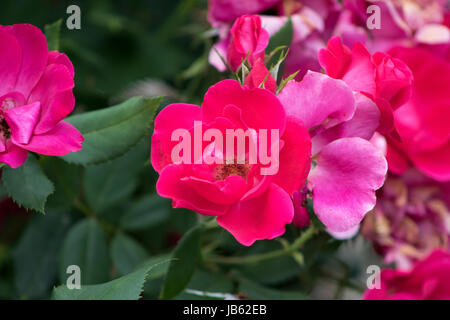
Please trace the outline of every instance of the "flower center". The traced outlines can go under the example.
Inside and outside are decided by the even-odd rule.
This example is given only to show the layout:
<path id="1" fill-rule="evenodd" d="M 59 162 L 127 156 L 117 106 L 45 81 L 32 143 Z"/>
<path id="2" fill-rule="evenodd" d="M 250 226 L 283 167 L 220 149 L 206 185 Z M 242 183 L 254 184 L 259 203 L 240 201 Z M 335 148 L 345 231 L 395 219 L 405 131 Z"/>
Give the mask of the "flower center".
<path id="1" fill-rule="evenodd" d="M 251 165 L 249 164 L 218 164 L 216 167 L 215 176 L 216 180 L 223 180 L 228 177 L 234 175 L 238 175 L 242 177 L 246 180 L 251 167 Z"/>
<path id="2" fill-rule="evenodd" d="M 3 114 L 4 112 L 14 108 L 15 106 L 16 108 L 16 103 L 14 99 L 8 98 L 7 98 L 0 102 L 0 136 L 5 140 L 9 139 L 11 136 L 11 130 L 5 119 Z"/>

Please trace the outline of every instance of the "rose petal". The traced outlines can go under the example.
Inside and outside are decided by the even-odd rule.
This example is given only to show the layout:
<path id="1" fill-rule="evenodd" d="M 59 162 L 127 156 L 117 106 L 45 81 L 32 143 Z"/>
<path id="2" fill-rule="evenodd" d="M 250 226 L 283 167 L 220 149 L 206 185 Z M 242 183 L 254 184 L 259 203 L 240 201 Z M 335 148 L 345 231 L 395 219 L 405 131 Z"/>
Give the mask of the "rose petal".
<path id="1" fill-rule="evenodd" d="M 383 185 L 385 175 L 387 171 L 387 163 L 380 151 L 368 141 L 360 138 L 343 138 L 333 142 L 323 148 L 317 160 L 317 164 L 308 177 L 313 193 L 313 203 L 315 212 L 330 231 L 337 232 L 346 231 L 360 223 L 365 214 L 373 208 L 376 202 L 375 191 Z"/>
<path id="2" fill-rule="evenodd" d="M 272 76 L 269 71 L 264 64 L 264 62 L 262 59 L 258 59 L 253 66 L 252 69 L 245 79 L 244 84 L 249 88 L 259 88 L 262 83 L 264 88 L 274 93 L 275 93 L 277 89 L 277 85 L 275 80 Z"/>
<path id="3" fill-rule="evenodd" d="M 319 133 L 313 137 L 312 142 L 313 149 L 312 154 L 317 154 L 326 145 L 337 139 L 348 137 L 359 137 L 368 140 L 372 137 L 379 124 L 380 118 L 380 113 L 376 104 L 370 99 L 360 93 L 354 92 L 355 97 L 356 109 L 353 117 L 349 120 L 341 123 L 331 128 Z"/>
<path id="4" fill-rule="evenodd" d="M 15 90 L 22 93 L 26 99 L 41 77 L 46 67 L 48 56 L 48 49 L 46 39 L 44 35 L 40 29 L 30 24 L 16 24 L 5 28 L 8 32 L 14 36 L 20 44 L 22 51 L 21 68 L 15 86 Z"/>
<path id="5" fill-rule="evenodd" d="M 0 29 L 0 97 L 12 91 L 13 91 L 19 72 L 21 63 L 21 58 L 22 54 L 21 49 L 19 42 L 15 38 L 15 37 Z"/>
<path id="6" fill-rule="evenodd" d="M 30 140 L 36 125 L 39 119 L 40 112 L 41 110 L 39 101 L 28 105 L 20 106 L 6 111 L 4 114 L 5 119 L 11 129 L 11 136 L 14 143 L 19 144 L 28 144 Z"/>
<path id="7" fill-rule="evenodd" d="M 62 156 L 72 152 L 76 152 L 81 150 L 81 146 L 84 139 L 80 132 L 73 126 L 67 122 L 61 121 L 51 130 L 43 134 L 33 136 L 28 144 L 20 144 L 19 146 L 24 149 L 41 154 L 53 156 Z"/>
<path id="8" fill-rule="evenodd" d="M 201 196 L 208 199 L 210 201 L 222 205 L 230 205 L 235 203 L 239 201 L 247 190 L 248 186 L 243 177 L 236 175 L 232 175 L 234 176 L 229 176 L 222 180 L 212 182 L 207 180 L 201 179 L 194 177 L 190 177 L 185 180 L 183 180 L 197 192 Z"/>
<path id="9" fill-rule="evenodd" d="M 279 169 L 273 181 L 281 187 L 290 195 L 295 191 L 299 190 L 304 183 L 310 169 L 311 159 L 311 140 L 308 131 L 302 122 L 288 117 L 287 119 L 285 132 L 282 138 L 284 145 L 279 155 Z"/>
<path id="10" fill-rule="evenodd" d="M 174 208 L 185 208 L 193 210 L 201 214 L 212 216 L 223 215 L 228 211 L 229 207 L 228 205 L 220 205 L 209 200 L 201 196 L 193 189 L 191 185 L 181 179 L 186 178 L 191 174 L 191 171 L 184 165 L 169 164 L 162 169 L 156 185 L 156 190 L 160 196 L 172 199 Z"/>
<path id="11" fill-rule="evenodd" d="M 154 132 L 152 138 L 151 159 L 152 165 L 157 172 L 159 172 L 167 165 L 172 163 L 171 154 L 173 149 L 180 141 L 171 141 L 171 137 L 173 132 L 178 129 L 183 129 L 190 130 L 194 125 L 194 121 L 201 121 L 201 110 L 199 106 L 188 104 L 180 104 L 171 104 L 164 108 L 156 117 L 154 123 Z"/>
<path id="12" fill-rule="evenodd" d="M 230 232 L 235 237 L 237 241 L 246 246 L 250 246 L 257 240 L 272 239 L 281 235 L 285 232 L 285 225 L 292 222 L 294 211 L 292 202 L 288 194 L 282 189 L 273 183 L 268 190 L 264 194 L 259 197 L 240 202 L 233 206 L 228 213 L 217 218 L 217 223 Z"/>
<path id="13" fill-rule="evenodd" d="M 444 182 L 450 180 L 450 142 L 444 146 L 435 150 L 427 152 L 415 153 L 410 153 L 409 155 L 411 160 L 417 167 L 421 171 L 435 180 Z"/>
<path id="14" fill-rule="evenodd" d="M 41 113 L 40 120 L 36 128 L 35 133 L 40 134 L 44 133 L 52 129 L 59 122 L 72 112 L 75 105 L 75 101 L 72 90 L 74 86 L 74 82 L 67 67 L 63 65 L 52 64 L 45 69 L 44 73 L 36 86 L 32 91 L 28 100 L 30 102 L 40 101 L 41 105 Z"/>
<path id="15" fill-rule="evenodd" d="M 331 127 L 343 121 L 350 120 L 355 111 L 355 101 L 352 90 L 342 81 L 331 78 L 323 74 L 309 71 L 301 82 L 289 81 L 278 97 L 284 106 L 287 115 L 302 120 L 308 129 L 320 125 L 328 119 L 326 127 Z"/>
<path id="16" fill-rule="evenodd" d="M 222 117 L 226 106 L 233 105 L 241 109 L 243 121 L 251 128 L 256 130 L 261 129 L 279 129 L 280 137 L 283 133 L 285 124 L 285 113 L 282 105 L 275 95 L 267 90 L 256 88 L 250 89 L 242 86 L 236 80 L 224 80 L 211 87 L 205 95 L 202 107 L 202 111 L 203 119 L 207 122 L 211 122 L 217 117 Z"/>
<path id="17" fill-rule="evenodd" d="M 27 151 L 11 143 L 6 143 L 8 144 L 6 152 L 0 153 L 0 162 L 8 164 L 10 167 L 14 169 L 19 167 L 24 164 L 26 160 L 28 155 Z"/>
<path id="18" fill-rule="evenodd" d="M 73 65 L 69 58 L 68 58 L 66 54 L 58 52 L 59 51 L 49 51 L 48 54 L 48 60 L 47 65 L 54 64 L 64 65 L 68 69 L 69 73 L 73 79 L 75 73 Z"/>

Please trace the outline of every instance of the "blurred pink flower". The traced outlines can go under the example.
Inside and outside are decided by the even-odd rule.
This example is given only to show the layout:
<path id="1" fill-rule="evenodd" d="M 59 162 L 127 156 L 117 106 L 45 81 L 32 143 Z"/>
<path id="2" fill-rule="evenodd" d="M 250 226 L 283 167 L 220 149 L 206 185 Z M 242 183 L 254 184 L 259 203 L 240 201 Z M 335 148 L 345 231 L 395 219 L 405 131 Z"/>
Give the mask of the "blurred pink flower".
<path id="1" fill-rule="evenodd" d="M 270 8 L 274 6 L 282 0 L 244 0 L 246 1 L 238 0 L 209 0 L 209 8 L 208 12 L 210 21 L 214 24 L 216 22 L 230 22 L 243 15 L 248 14 L 254 14 L 265 10 Z"/>
<path id="2" fill-rule="evenodd" d="M 445 23 L 445 16 L 448 11 L 446 7 L 446 0 L 400 0 L 396 1 L 386 0 L 344 0 L 343 3 L 346 14 L 342 15 L 337 27 L 338 32 L 342 27 L 342 31 L 335 33 L 343 37 L 344 41 L 347 45 L 352 45 L 352 39 L 354 35 L 367 30 L 367 20 L 369 16 L 366 10 L 371 5 L 377 5 L 380 9 L 380 29 L 375 29 L 369 30 L 370 37 L 365 37 L 365 43 L 371 52 L 378 51 L 386 51 L 397 45 L 412 46 L 420 45 L 431 46 L 446 44 L 450 43 L 450 31 L 448 27 Z"/>
<path id="3" fill-rule="evenodd" d="M 397 268 L 404 269 L 410 269 L 416 261 L 423 259 L 437 247 L 449 251 L 450 229 L 450 183 L 440 183 L 426 177 L 415 169 L 411 169 L 400 176 L 390 175 L 384 186 L 377 194 L 377 203 L 375 209 L 365 218 L 362 229 L 365 236 L 373 241 L 375 247 L 379 253 L 383 255 L 387 263 L 396 263 Z"/>
<path id="4" fill-rule="evenodd" d="M 363 296 L 364 300 L 450 300 L 450 277 L 447 276 L 450 269 L 450 253 L 439 250 L 435 250 L 427 258 L 417 263 L 411 271 L 405 271 L 390 269 L 385 269 L 381 271 L 380 280 L 381 280 L 380 287 L 367 290 Z"/>
<path id="5" fill-rule="evenodd" d="M 441 58 L 435 56 L 427 50 L 419 48 L 405 48 L 397 47 L 388 52 L 394 57 L 400 59 L 406 63 L 412 71 L 414 76 L 414 85 L 411 99 L 403 106 L 395 111 L 394 115 L 396 127 L 402 141 L 388 139 L 388 146 L 387 157 L 391 171 L 398 174 L 402 173 L 412 164 L 429 177 L 439 181 L 450 181 L 450 131 L 448 125 L 450 118 L 450 63 Z"/>
<path id="6" fill-rule="evenodd" d="M 74 86 L 74 69 L 69 59 L 63 54 L 56 51 L 48 51 L 45 37 L 39 29 L 31 25 L 20 24 L 9 26 L 0 26 L 0 162 L 5 163 L 14 168 L 21 166 L 26 160 L 29 151 L 52 156 L 60 156 L 80 150 L 83 139 L 82 135 L 69 123 L 62 121 L 73 110 L 75 102 L 72 91 Z"/>

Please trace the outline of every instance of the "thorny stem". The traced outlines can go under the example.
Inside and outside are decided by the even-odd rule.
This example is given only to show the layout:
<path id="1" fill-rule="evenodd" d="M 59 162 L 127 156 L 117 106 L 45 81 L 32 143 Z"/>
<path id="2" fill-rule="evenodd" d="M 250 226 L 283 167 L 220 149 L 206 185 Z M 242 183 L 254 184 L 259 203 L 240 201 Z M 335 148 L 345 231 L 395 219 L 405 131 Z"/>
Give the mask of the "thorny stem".
<path id="1" fill-rule="evenodd" d="M 291 244 L 285 248 L 265 253 L 259 254 L 247 255 L 249 256 L 235 257 L 211 256 L 206 259 L 207 261 L 222 264 L 248 264 L 257 263 L 266 260 L 272 259 L 280 256 L 293 254 L 295 252 L 305 244 L 314 234 L 316 230 L 315 230 L 313 225 L 312 225 L 304 232 Z"/>

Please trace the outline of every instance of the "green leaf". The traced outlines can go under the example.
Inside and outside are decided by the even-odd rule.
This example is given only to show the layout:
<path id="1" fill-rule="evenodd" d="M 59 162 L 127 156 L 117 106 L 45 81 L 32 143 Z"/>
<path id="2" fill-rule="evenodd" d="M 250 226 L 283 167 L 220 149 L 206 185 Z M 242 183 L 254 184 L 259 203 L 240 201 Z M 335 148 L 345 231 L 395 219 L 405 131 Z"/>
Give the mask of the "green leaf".
<path id="1" fill-rule="evenodd" d="M 72 206 L 75 200 L 78 196 L 80 192 L 82 171 L 82 166 L 71 165 L 64 161 L 56 157 L 46 157 L 41 160 L 41 165 L 44 171 L 54 184 L 55 192 L 49 197 L 46 205 L 49 207 L 61 209 L 65 209 Z"/>
<path id="2" fill-rule="evenodd" d="M 69 216 L 56 212 L 49 211 L 45 216 L 39 215 L 34 215 L 27 227 L 13 253 L 14 271 L 14 281 L 20 298 L 29 298 L 31 299 L 48 298 L 52 286 L 57 276 L 57 261 L 60 248 L 70 222 Z"/>
<path id="3" fill-rule="evenodd" d="M 149 256 L 146 250 L 137 242 L 132 238 L 124 234 L 120 233 L 115 236 L 112 242 L 111 249 L 111 255 L 113 262 L 115 266 L 118 270 L 121 275 L 125 275 L 135 270 L 142 263 L 147 260 Z"/>
<path id="4" fill-rule="evenodd" d="M 108 247 L 105 234 L 101 227 L 96 220 L 92 219 L 86 218 L 73 226 L 69 231 L 63 245 L 60 263 L 60 281 L 65 282 L 68 275 L 66 272 L 68 266 L 73 265 L 79 266 L 81 271 L 81 284 L 92 284 L 101 283 L 109 280 L 110 263 L 109 256 Z"/>
<path id="5" fill-rule="evenodd" d="M 132 273 L 106 283 L 95 285 L 89 285 L 81 286 L 81 289 L 69 289 L 64 285 L 55 288 L 53 291 L 52 299 L 57 300 L 138 300 L 143 290 L 143 286 L 149 273 L 150 274 L 153 267 L 142 268 Z"/>
<path id="6" fill-rule="evenodd" d="M 54 23 L 45 25 L 44 30 L 47 41 L 48 49 L 51 50 L 59 50 L 60 44 L 60 33 L 62 21 L 62 19 L 60 19 L 55 22 Z"/>
<path id="7" fill-rule="evenodd" d="M 180 241 L 175 249 L 172 258 L 175 259 L 171 261 L 162 289 L 160 299 L 171 299 L 181 293 L 189 282 L 196 268 L 201 256 L 200 248 L 201 244 L 201 240 L 202 226 L 197 226 L 187 232 Z"/>
<path id="8" fill-rule="evenodd" d="M 27 160 L 20 168 L 13 169 L 7 166 L 3 168 L 2 179 L 3 184 L 9 195 L 20 205 L 28 209 L 32 209 L 44 213 L 45 205 L 48 196 L 53 193 L 54 187 L 52 183 L 45 175 L 35 157 L 30 154 Z"/>
<path id="9" fill-rule="evenodd" d="M 267 48 L 266 51 L 270 53 L 278 47 L 282 46 L 286 46 L 289 47 L 292 41 L 293 35 L 293 26 L 291 18 L 288 19 L 288 20 L 282 28 L 275 34 L 271 37 Z"/>
<path id="10" fill-rule="evenodd" d="M 152 195 L 148 195 L 133 204 L 128 211 L 122 218 L 120 224 L 123 229 L 131 231 L 143 230 L 155 226 L 159 225 L 169 218 L 170 210 L 170 200 L 161 197 L 154 194 Z"/>
<path id="11" fill-rule="evenodd" d="M 86 165 L 101 163 L 118 157 L 124 154 L 139 142 L 149 130 L 153 121 L 154 114 L 162 100 L 161 97 L 149 99 L 145 99 L 141 97 L 134 97 L 118 105 L 104 109 L 72 116 L 66 119 L 70 123 L 74 125 L 83 135 L 85 139 L 82 149 L 78 152 L 69 154 L 61 158 L 71 163 Z"/>
<path id="12" fill-rule="evenodd" d="M 304 300 L 309 298 L 306 295 L 300 292 L 292 291 L 286 291 L 269 288 L 260 285 L 254 282 L 250 281 L 246 279 L 240 279 L 239 292 L 248 295 L 249 299 L 262 300 Z"/>
<path id="13" fill-rule="evenodd" d="M 138 175 L 142 170 L 150 152 L 145 148 L 135 148 L 118 159 L 107 163 L 88 167 L 85 169 L 83 183 L 85 197 L 91 209 L 97 213 L 101 213 L 124 200 L 130 196 L 136 188 Z"/>

